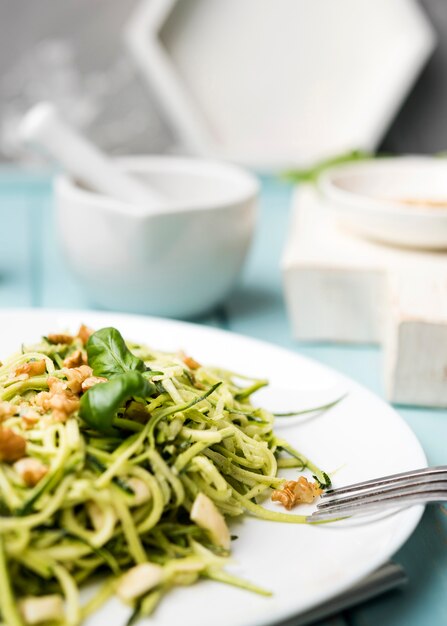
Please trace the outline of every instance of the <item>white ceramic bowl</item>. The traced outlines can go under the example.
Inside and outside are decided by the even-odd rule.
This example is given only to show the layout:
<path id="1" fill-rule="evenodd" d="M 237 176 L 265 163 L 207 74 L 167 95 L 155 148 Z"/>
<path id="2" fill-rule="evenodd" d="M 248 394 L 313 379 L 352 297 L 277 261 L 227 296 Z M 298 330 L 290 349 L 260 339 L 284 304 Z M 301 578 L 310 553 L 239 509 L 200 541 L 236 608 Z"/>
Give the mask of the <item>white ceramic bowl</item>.
<path id="1" fill-rule="evenodd" d="M 207 311 L 223 300 L 235 283 L 247 253 L 254 229 L 259 184 L 252 175 L 234 166 L 195 159 L 163 157 L 127 157 L 118 161 L 121 167 L 151 184 L 169 199 L 171 207 L 144 216 L 132 206 L 92 192 L 81 187 L 68 176 L 62 175 L 57 178 L 55 186 L 56 216 L 61 242 L 70 266 L 81 282 L 92 303 L 108 309 L 177 317 L 190 317 Z"/>
<path id="2" fill-rule="evenodd" d="M 338 166 L 327 170 L 319 177 L 319 188 L 328 205 L 341 223 L 364 236 L 391 244 L 424 249 L 447 250 L 447 160 L 435 157 L 413 156 L 391 158 L 383 158 Z"/>

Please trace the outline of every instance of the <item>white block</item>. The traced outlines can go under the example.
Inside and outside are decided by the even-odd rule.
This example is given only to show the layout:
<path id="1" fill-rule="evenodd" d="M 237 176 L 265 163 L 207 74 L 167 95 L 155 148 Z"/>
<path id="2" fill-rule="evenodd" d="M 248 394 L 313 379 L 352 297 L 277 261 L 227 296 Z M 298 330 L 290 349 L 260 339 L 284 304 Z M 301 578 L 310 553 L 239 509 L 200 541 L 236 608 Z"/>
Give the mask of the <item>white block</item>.
<path id="1" fill-rule="evenodd" d="M 447 278 L 444 272 L 434 272 L 430 275 L 425 272 L 418 271 L 413 273 L 402 273 L 390 277 L 390 304 L 385 327 L 384 345 L 385 379 L 386 389 L 389 400 L 396 403 L 436 407 L 447 407 Z"/>
<path id="2" fill-rule="evenodd" d="M 447 255 L 392 247 L 365 240 L 337 227 L 320 200 L 318 193 L 313 187 L 300 186 L 295 193 L 292 220 L 282 264 L 286 302 L 294 335 L 297 339 L 304 340 L 368 343 L 380 343 L 383 337 L 385 314 L 388 308 L 388 275 L 394 272 L 412 273 L 416 271 L 429 275 L 435 271 L 447 273 Z"/>

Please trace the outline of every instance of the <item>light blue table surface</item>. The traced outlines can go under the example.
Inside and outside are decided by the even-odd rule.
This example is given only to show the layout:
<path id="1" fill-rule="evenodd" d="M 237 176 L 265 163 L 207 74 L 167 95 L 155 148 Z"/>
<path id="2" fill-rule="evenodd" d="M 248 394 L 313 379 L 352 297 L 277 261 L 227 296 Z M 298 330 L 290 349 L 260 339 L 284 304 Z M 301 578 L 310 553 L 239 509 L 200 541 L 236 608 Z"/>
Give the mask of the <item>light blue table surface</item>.
<path id="1" fill-rule="evenodd" d="M 262 182 L 262 198 L 259 224 L 252 250 L 240 284 L 225 304 L 211 315 L 194 321 L 228 329 L 275 343 L 320 361 L 341 371 L 382 396 L 381 353 L 377 347 L 351 347 L 322 344 L 300 344 L 292 339 L 283 300 L 279 262 L 287 230 L 292 187 L 277 180 L 265 178 Z M 91 308 L 79 285 L 71 276 L 60 253 L 52 217 L 51 179 L 48 175 L 3 168 L 0 172 L 0 307 L 34 307 Z M 394 558 L 406 568 L 410 581 L 405 590 L 392 592 L 325 622 L 325 626 L 447 626 L 447 509 L 432 506 L 425 514 L 415 533 Z M 405 408 L 398 411 L 418 436 L 432 465 L 447 463 L 447 412 Z"/>

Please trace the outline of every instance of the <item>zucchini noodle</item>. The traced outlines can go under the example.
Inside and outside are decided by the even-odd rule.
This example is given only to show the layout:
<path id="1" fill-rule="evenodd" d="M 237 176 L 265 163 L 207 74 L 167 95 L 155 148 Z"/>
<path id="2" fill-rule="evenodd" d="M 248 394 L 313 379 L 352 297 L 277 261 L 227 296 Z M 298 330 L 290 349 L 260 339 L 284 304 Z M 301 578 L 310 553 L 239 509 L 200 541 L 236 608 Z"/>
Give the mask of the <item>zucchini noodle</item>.
<path id="1" fill-rule="evenodd" d="M 151 613 L 172 586 L 192 584 L 199 578 L 212 579 L 265 595 L 269 592 L 224 571 L 230 552 L 228 546 L 220 545 L 206 525 L 193 521 L 191 512 L 200 493 L 227 519 L 246 513 L 265 520 L 302 524 L 306 517 L 263 508 L 262 502 L 283 484 L 277 467 L 308 469 L 324 484 L 327 476 L 305 457 L 273 433 L 274 415 L 251 404 L 250 395 L 267 384 L 264 380 L 249 379 L 226 370 L 202 366 L 182 353 L 163 353 L 135 343 L 104 350 L 102 358 L 110 370 L 89 391 L 71 386 L 71 369 L 63 364 L 78 355 L 97 377 L 98 355 L 77 336 L 58 336 L 47 338 L 5 361 L 0 368 L 0 613 L 2 622 L 11 626 L 25 626 L 28 622 L 24 603 L 48 598 L 48 606 L 59 598 L 64 613 L 39 617 L 39 607 L 32 623 L 79 625 L 116 592 L 132 606 L 130 624 Z M 20 460 L 2 455 L 1 436 L 10 431 L 27 444 L 23 457 L 44 468 L 40 480 L 28 479 L 21 471 Z M 113 405 L 102 424 L 95 402 L 106 402 L 92 390 L 111 387 L 121 390 L 132 383 L 132 393 Z M 132 594 L 123 591 L 124 580 L 139 566 L 154 575 L 154 584 Z M 79 588 L 99 578 L 103 581 L 95 595 L 82 605 Z M 64 414 L 62 400 L 66 389 L 72 407 Z"/>

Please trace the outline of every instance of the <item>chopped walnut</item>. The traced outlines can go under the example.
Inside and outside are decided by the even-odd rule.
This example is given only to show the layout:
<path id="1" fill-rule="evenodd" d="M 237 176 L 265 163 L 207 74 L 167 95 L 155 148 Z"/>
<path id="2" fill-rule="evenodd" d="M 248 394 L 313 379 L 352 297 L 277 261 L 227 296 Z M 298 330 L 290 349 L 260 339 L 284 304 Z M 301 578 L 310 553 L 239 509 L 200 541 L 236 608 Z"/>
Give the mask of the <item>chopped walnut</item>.
<path id="1" fill-rule="evenodd" d="M 20 435 L 19 435 L 9 428 L 0 428 L 0 462 L 4 462 L 11 463 L 16 461 L 24 456 L 26 451 L 26 440 Z"/>
<path id="2" fill-rule="evenodd" d="M 71 335 L 62 333 L 52 333 L 47 336 L 49 342 L 53 344 L 70 344 L 72 343 L 74 338 Z"/>
<path id="3" fill-rule="evenodd" d="M 90 336 L 94 331 L 90 328 L 83 324 L 82 324 L 79 329 L 78 333 L 77 337 L 78 336 L 84 345 L 86 344 Z"/>
<path id="4" fill-rule="evenodd" d="M 53 413 L 53 416 L 56 421 L 65 422 L 73 413 L 79 409 L 80 402 L 78 397 L 68 392 L 63 393 L 58 393 L 50 398 L 48 404 Z"/>
<path id="5" fill-rule="evenodd" d="M 47 380 L 47 383 L 50 391 L 53 395 L 56 393 L 64 392 L 68 388 L 67 381 L 54 376 L 49 376 Z"/>
<path id="6" fill-rule="evenodd" d="M 87 364 L 87 358 L 85 352 L 82 350 L 77 350 L 64 359 L 63 364 L 65 368 L 75 368 L 85 364 Z"/>
<path id="7" fill-rule="evenodd" d="M 21 417 L 22 421 L 22 425 L 25 429 L 29 429 L 34 427 L 40 420 L 41 416 L 37 411 L 31 408 L 28 408 L 22 412 Z"/>
<path id="8" fill-rule="evenodd" d="M 295 481 L 286 481 L 281 489 L 273 491 L 271 499 L 274 501 L 280 502 L 285 508 L 289 510 L 299 503 L 312 503 L 323 491 L 317 483 L 310 483 L 303 475 Z"/>
<path id="9" fill-rule="evenodd" d="M 94 386 L 101 383 L 107 382 L 107 378 L 103 377 L 91 376 L 87 378 L 82 382 L 82 391 L 85 392 L 87 391 Z"/>
<path id="10" fill-rule="evenodd" d="M 19 381 L 23 381 L 28 379 L 30 375 L 26 374 L 21 374 L 16 376 L 14 373 L 15 372 L 11 372 L 9 376 L 10 379 L 13 379 L 18 382 Z"/>
<path id="11" fill-rule="evenodd" d="M 0 402 L 0 423 L 17 414 L 17 407 L 13 405 L 8 402 L 4 401 L 5 402 Z"/>
<path id="12" fill-rule="evenodd" d="M 44 391 L 37 394 L 34 400 L 36 406 L 46 411 L 52 411 L 52 415 L 54 420 L 63 422 L 79 408 L 79 399 L 70 387 L 70 381 L 64 381 L 56 377 L 48 377 L 49 392 Z M 72 385 L 80 390 L 81 386 L 80 382 L 75 384 L 75 381 Z M 67 369 L 64 373 L 77 371 L 74 369 Z"/>
<path id="13" fill-rule="evenodd" d="M 191 370 L 195 370 L 201 367 L 200 363 L 199 363 L 193 358 L 189 356 L 185 355 L 184 355 L 182 360 Z"/>
<path id="14" fill-rule="evenodd" d="M 46 371 L 46 361 L 43 359 L 38 361 L 29 361 L 18 366 L 15 371 L 14 377 L 20 377 L 24 379 L 34 376 L 43 375 Z"/>
<path id="15" fill-rule="evenodd" d="M 35 397 L 38 404 L 46 411 L 52 411 L 53 418 L 58 422 L 65 422 L 73 413 L 79 409 L 79 398 L 69 391 L 64 391 L 53 394 L 47 391 L 43 391 Z"/>
<path id="16" fill-rule="evenodd" d="M 81 365 L 80 367 L 72 368 L 65 368 L 61 371 L 67 376 L 67 381 L 66 386 L 74 393 L 80 393 L 82 389 L 82 384 L 84 381 L 92 376 L 93 372 L 92 368 L 87 365 Z"/>
<path id="17" fill-rule="evenodd" d="M 48 467 L 37 459 L 26 457 L 14 462 L 14 468 L 28 487 L 34 487 L 48 472 Z"/>
<path id="18" fill-rule="evenodd" d="M 36 394 L 33 401 L 34 401 L 35 406 L 42 410 L 42 411 L 46 411 L 49 410 L 49 401 L 53 394 L 51 392 L 43 391 L 41 392 Z"/>

